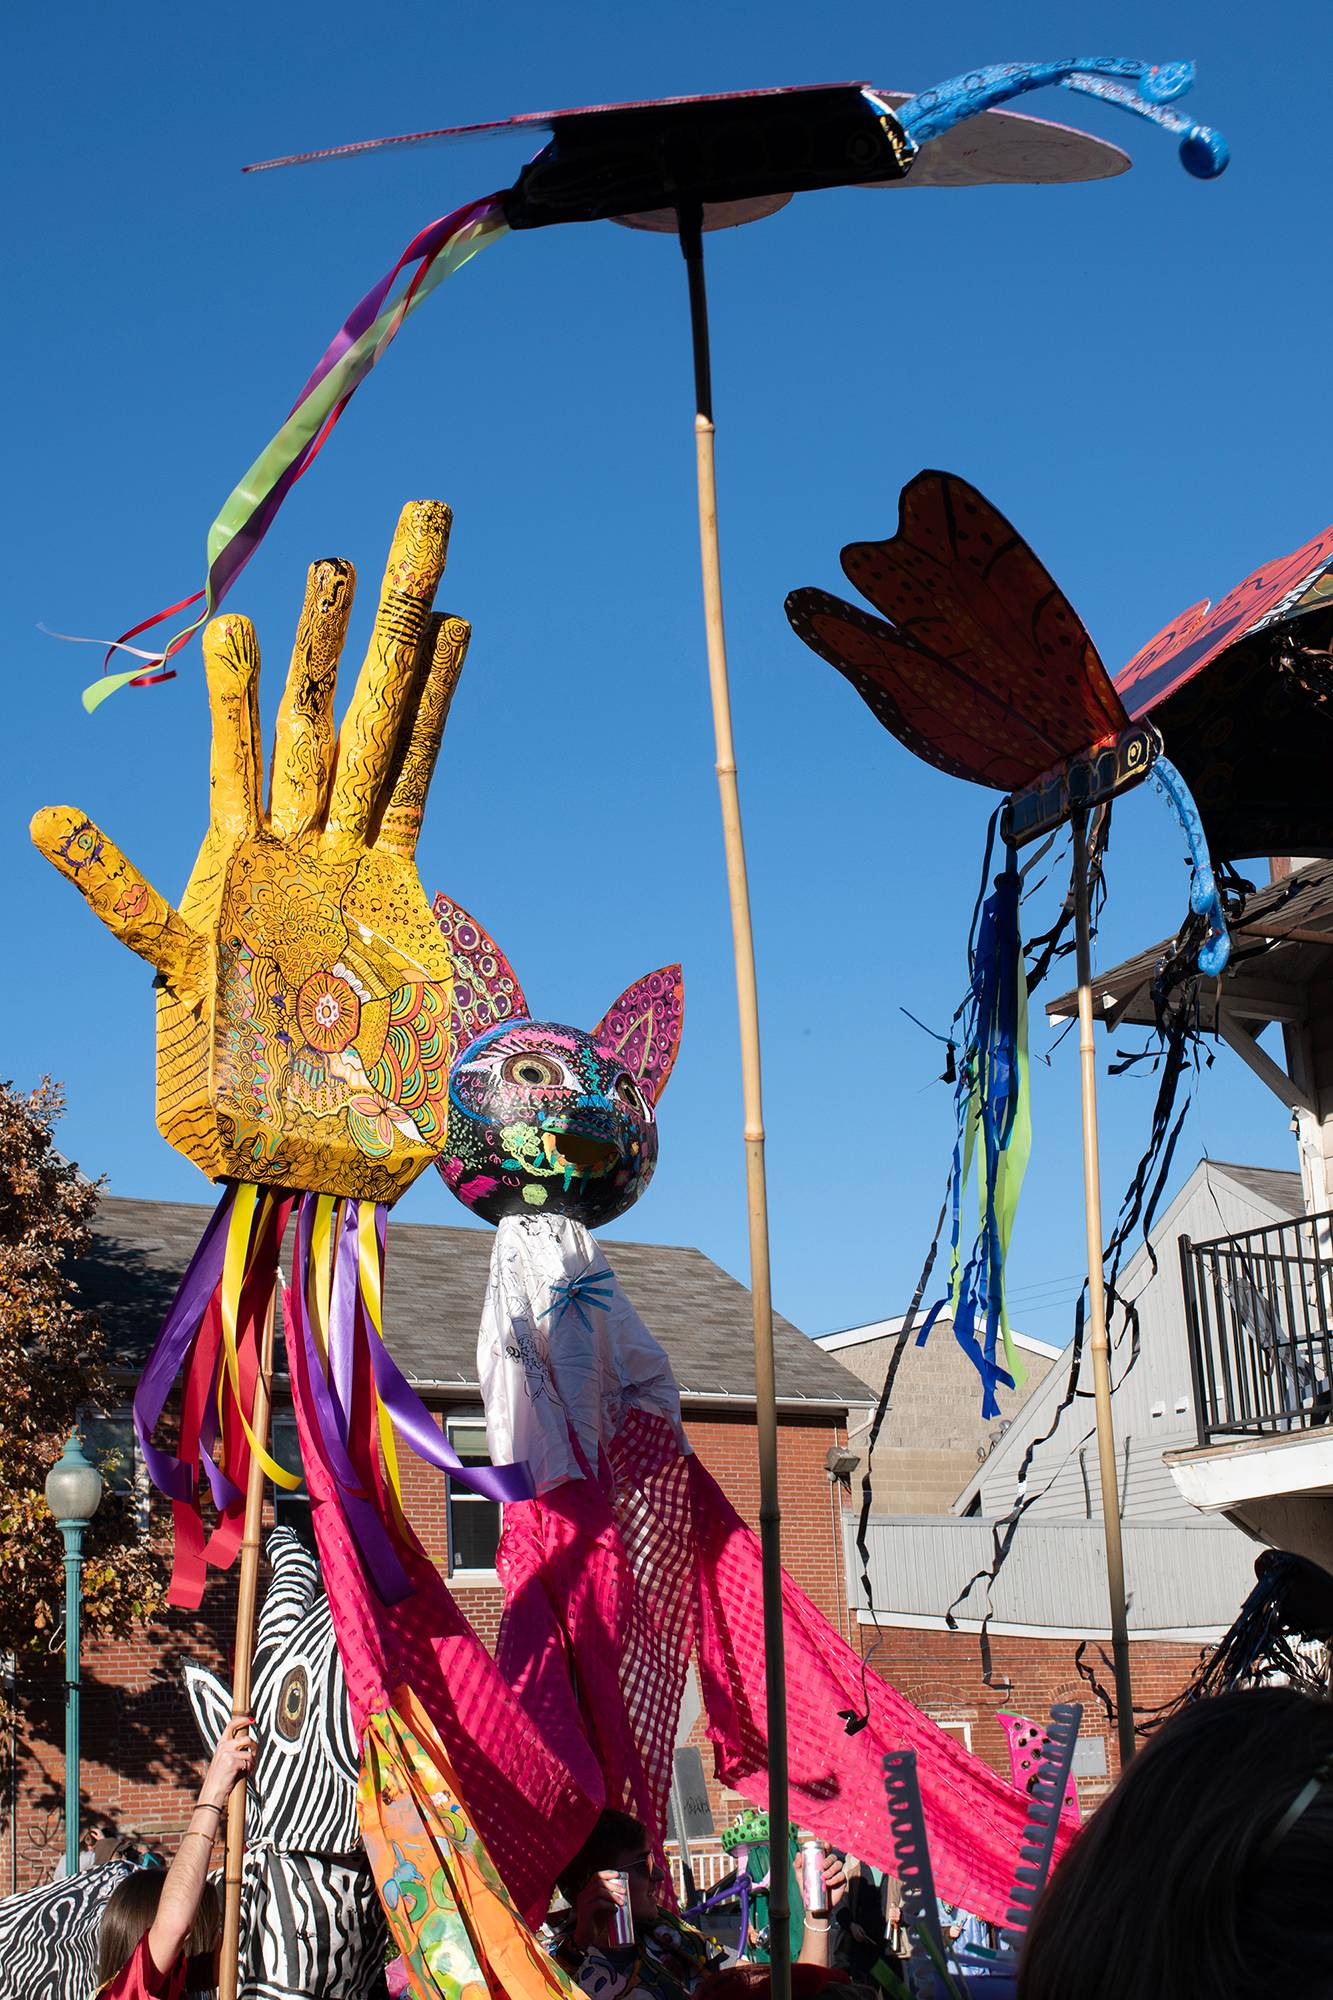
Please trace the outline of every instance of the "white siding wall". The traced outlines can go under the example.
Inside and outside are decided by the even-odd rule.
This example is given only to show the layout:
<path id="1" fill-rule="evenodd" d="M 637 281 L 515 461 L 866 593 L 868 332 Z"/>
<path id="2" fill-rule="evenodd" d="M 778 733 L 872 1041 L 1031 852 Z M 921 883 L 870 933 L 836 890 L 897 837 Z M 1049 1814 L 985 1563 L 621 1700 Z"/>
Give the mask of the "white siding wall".
<path id="1" fill-rule="evenodd" d="M 1132 1372 L 1124 1374 L 1130 1351 L 1118 1318 L 1111 1335 L 1122 1342 L 1113 1355 L 1114 1413 L 1124 1519 L 1163 1522 L 1197 1520 L 1197 1515 L 1179 1496 L 1161 1457 L 1165 1450 L 1195 1443 L 1197 1435 L 1177 1240 L 1182 1233 L 1199 1242 L 1263 1226 L 1286 1217 L 1206 1161 L 1196 1170 L 1154 1229 L 1152 1242 L 1159 1261 L 1156 1275 L 1143 1247 L 1122 1274 L 1122 1291 L 1138 1302 L 1141 1352 Z M 1094 1428 L 1090 1364 L 1085 1350 L 1079 1394 L 1050 1442 L 1038 1449 L 1029 1477 L 1028 1493 L 1041 1493 L 1030 1513 L 1050 1519 L 1087 1519 L 1101 1516 L 1095 1444 L 1090 1438 L 1082 1453 L 1074 1447 Z M 981 1514 L 993 1518 L 1005 1515 L 1014 1502 L 1019 1465 L 1029 1439 L 1048 1429 L 1068 1378 L 1068 1356 L 1064 1356 L 1024 1408 L 980 1475 Z"/>

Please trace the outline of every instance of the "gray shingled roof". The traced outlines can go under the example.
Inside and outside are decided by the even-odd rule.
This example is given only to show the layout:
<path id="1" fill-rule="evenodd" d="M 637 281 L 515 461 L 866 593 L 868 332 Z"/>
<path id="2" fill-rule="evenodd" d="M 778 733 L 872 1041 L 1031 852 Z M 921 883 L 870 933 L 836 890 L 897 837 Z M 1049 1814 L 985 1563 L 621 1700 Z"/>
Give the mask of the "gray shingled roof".
<path id="1" fill-rule="evenodd" d="M 744 1287 L 696 1249 L 616 1241 L 605 1248 L 626 1293 L 667 1352 L 683 1394 L 753 1402 L 753 1357 L 750 1295 Z M 385 1307 L 385 1336 L 401 1368 L 418 1386 L 458 1387 L 476 1385 L 475 1348 L 493 1238 L 490 1230 L 392 1222 L 389 1230 Z M 94 1220 L 94 1253 L 74 1270 L 85 1303 L 99 1311 L 112 1343 L 129 1367 L 142 1363 L 211 1211 L 203 1206 L 105 1197 Z M 774 1315 L 778 1397 L 847 1406 L 865 1404 L 868 1392 L 858 1379 L 789 1322 Z"/>
<path id="2" fill-rule="evenodd" d="M 1306 1214 L 1300 1172 L 1267 1168 L 1210 1160 L 1209 1166 L 1251 1192 L 1283 1214 L 1293 1218 L 1302 1217 Z"/>
<path id="3" fill-rule="evenodd" d="M 1327 860 L 1317 860 L 1258 890 L 1246 900 L 1240 919 L 1230 927 L 1238 953 L 1219 980 L 1201 976 L 1197 986 L 1202 1025 L 1210 1032 L 1221 1009 L 1250 1026 L 1273 1019 L 1267 1005 L 1274 997 L 1291 996 L 1313 979 L 1326 977 L 1329 950 L 1333 945 L 1333 871 Z M 1172 940 L 1163 941 L 1093 976 L 1094 1017 L 1109 1031 L 1123 1024 L 1153 1025 L 1156 1013 L 1151 984 Z M 1056 1023 L 1077 1013 L 1077 989 L 1072 989 L 1046 1002 L 1047 1018 Z M 1251 957 L 1261 939 L 1267 949 Z"/>

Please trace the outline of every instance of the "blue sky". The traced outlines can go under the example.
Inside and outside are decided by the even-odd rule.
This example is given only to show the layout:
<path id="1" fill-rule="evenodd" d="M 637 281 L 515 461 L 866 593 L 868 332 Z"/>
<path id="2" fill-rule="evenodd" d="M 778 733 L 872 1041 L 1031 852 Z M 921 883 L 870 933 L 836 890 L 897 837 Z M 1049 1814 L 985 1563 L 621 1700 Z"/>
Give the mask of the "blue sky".
<path id="1" fill-rule="evenodd" d="M 166 689 L 119 695 L 89 720 L 77 700 L 97 655 L 42 638 L 35 625 L 108 635 L 199 585 L 207 526 L 352 303 L 426 220 L 512 179 L 532 145 L 512 139 L 242 179 L 243 161 L 357 138 L 581 102 L 846 78 L 916 89 L 980 62 L 1082 51 L 1198 60 L 1194 114 L 1228 134 L 1234 164 L 1217 184 L 1189 180 L 1167 135 L 1060 91 L 1025 107 L 1105 133 L 1132 153 L 1132 174 L 1082 189 L 817 194 L 709 244 L 723 541 L 735 715 L 760 961 L 776 1304 L 812 1332 L 902 1309 L 938 1206 L 952 1133 L 936 1048 L 899 1011 L 943 1027 L 956 999 L 990 796 L 919 766 L 785 626 L 783 595 L 799 582 L 838 587 L 841 544 L 892 532 L 900 484 L 927 464 L 972 478 L 1027 534 L 1083 615 L 1113 671 L 1175 611 L 1306 538 L 1329 520 L 1322 399 L 1330 303 L 1322 251 L 1329 26 L 1289 0 L 1247 17 L 1214 5 L 724 6 L 289 4 L 216 14 L 143 0 L 132 9 L 13 10 L 5 135 L 11 202 L 4 634 L 8 767 L 0 825 L 11 951 L 1 994 L 0 1070 L 24 1084 L 51 1070 L 68 1085 L 67 1148 L 121 1194 L 209 1200 L 207 1185 L 154 1132 L 149 977 L 34 855 L 25 826 L 39 803 L 80 804 L 172 895 L 187 875 L 206 809 L 207 723 L 197 645 Z M 696 1244 L 740 1276 L 747 1270 L 735 1003 L 701 631 L 687 319 L 676 245 L 606 224 L 512 236 L 448 283 L 403 332 L 231 597 L 265 644 L 271 720 L 310 558 L 344 553 L 373 581 L 403 499 L 439 495 L 456 510 L 445 602 L 476 630 L 421 845 L 422 878 L 472 908 L 509 952 L 539 1012 L 589 1025 L 637 974 L 679 957 L 688 982 L 685 1050 L 663 1105 L 663 1163 L 643 1204 L 609 1233 Z M 1074 1044 L 1036 1067 L 1034 1156 L 1010 1268 L 1019 1324 L 1058 1341 L 1082 1240 Z M 1103 963 L 1173 930 L 1188 888 L 1178 835 L 1146 793 L 1118 811 Z M 1183 1153 L 1295 1165 L 1284 1111 L 1225 1049 L 1205 1081 Z M 1131 1077 L 1102 1082 L 1106 1194 L 1117 1194 L 1143 1144 L 1153 1083 Z M 412 1220 L 465 1220 L 434 1175 L 401 1204 Z M 347 657 L 358 659 L 374 593 L 364 589 Z"/>

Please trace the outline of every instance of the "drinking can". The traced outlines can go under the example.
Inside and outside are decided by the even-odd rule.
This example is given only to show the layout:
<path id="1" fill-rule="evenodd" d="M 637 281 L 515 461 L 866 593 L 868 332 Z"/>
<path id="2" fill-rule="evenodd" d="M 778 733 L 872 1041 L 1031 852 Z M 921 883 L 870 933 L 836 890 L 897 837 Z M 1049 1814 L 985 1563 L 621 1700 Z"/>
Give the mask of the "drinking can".
<path id="1" fill-rule="evenodd" d="M 829 1912 L 828 1897 L 824 1874 L 824 1849 L 821 1841 L 807 1836 L 801 1843 L 802 1884 L 805 1903 L 810 1914 L 816 1916 L 827 1916 Z"/>
<path id="2" fill-rule="evenodd" d="M 630 1890 L 629 1874 L 624 1871 L 608 1871 L 608 1880 L 618 1884 L 624 1899 L 618 1903 L 610 1918 L 609 1940 L 612 1947 L 624 1947 L 634 1944 L 634 1922 L 629 1900 Z"/>

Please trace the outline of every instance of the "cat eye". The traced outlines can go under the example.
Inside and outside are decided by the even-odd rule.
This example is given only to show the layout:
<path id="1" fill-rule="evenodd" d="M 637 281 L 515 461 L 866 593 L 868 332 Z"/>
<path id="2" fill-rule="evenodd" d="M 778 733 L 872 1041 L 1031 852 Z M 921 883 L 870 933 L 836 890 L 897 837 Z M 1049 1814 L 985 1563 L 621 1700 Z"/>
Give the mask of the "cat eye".
<path id="1" fill-rule="evenodd" d="M 506 1057 L 500 1065 L 500 1075 L 506 1082 L 543 1087 L 557 1087 L 567 1081 L 564 1066 L 551 1057 L 533 1052 L 526 1052 Z"/>
<path id="2" fill-rule="evenodd" d="M 631 1110 L 642 1112 L 645 1107 L 642 1095 L 634 1080 L 626 1073 L 622 1073 L 616 1080 L 614 1090 L 616 1097 Z"/>

